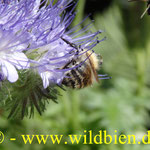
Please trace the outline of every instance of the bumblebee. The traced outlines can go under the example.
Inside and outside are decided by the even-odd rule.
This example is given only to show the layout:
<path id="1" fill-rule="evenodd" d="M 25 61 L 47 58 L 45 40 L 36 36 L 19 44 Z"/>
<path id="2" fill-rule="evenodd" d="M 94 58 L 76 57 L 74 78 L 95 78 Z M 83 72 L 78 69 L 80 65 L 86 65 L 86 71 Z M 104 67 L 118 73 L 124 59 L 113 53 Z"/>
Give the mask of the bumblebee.
<path id="1" fill-rule="evenodd" d="M 141 18 L 143 18 L 143 17 L 146 13 L 147 12 L 149 16 L 150 14 L 150 0 L 128 0 L 129 2 L 138 1 L 142 1 L 147 2 L 147 7 L 143 14 L 142 13 Z"/>
<path id="2" fill-rule="evenodd" d="M 75 89 L 78 89 L 86 87 L 92 85 L 94 81 L 99 81 L 97 73 L 97 69 L 98 70 L 100 65 L 102 65 L 103 60 L 101 56 L 100 55 L 100 60 L 98 60 L 98 56 L 94 53 L 91 51 L 84 52 L 83 50 L 83 54 L 82 54 L 75 59 L 73 59 L 65 65 L 62 69 L 74 68 L 66 72 L 66 76 L 61 83 L 68 87 Z"/>

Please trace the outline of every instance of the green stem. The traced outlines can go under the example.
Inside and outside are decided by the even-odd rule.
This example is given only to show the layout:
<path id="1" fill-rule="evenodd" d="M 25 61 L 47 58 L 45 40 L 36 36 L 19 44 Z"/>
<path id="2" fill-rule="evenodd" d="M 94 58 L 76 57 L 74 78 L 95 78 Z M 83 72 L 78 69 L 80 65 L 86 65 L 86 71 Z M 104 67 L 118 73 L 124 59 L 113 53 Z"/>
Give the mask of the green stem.
<path id="1" fill-rule="evenodd" d="M 143 51 L 137 51 L 136 54 L 136 59 L 137 73 L 138 86 L 137 89 L 137 95 L 141 95 L 143 89 L 145 84 L 145 75 L 146 65 L 146 61 L 145 52 Z"/>
<path id="2" fill-rule="evenodd" d="M 80 101 L 78 92 L 73 90 L 68 91 L 71 93 L 69 93 L 70 101 L 72 101 L 72 112 L 71 123 L 73 127 L 74 131 L 75 130 L 80 128 L 79 118 L 80 112 Z"/>
<path id="3" fill-rule="evenodd" d="M 71 104 L 67 91 L 62 92 L 60 93 L 64 96 L 62 96 L 63 110 L 64 114 L 68 121 L 69 119 L 70 121 L 71 115 Z"/>

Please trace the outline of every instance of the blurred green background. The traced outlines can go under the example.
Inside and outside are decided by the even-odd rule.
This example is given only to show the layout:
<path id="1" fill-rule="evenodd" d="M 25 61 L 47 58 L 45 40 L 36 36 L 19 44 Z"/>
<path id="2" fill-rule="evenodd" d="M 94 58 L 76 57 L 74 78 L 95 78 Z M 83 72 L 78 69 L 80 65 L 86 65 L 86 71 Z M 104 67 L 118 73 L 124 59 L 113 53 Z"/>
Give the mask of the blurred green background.
<path id="1" fill-rule="evenodd" d="M 104 80 L 100 81 L 100 84 L 95 84 L 91 87 L 80 90 L 67 90 L 67 92 L 60 90 L 62 96 L 59 97 L 59 104 L 52 103 L 51 101 L 42 117 L 36 112 L 34 118 L 30 119 L 25 118 L 24 120 L 7 120 L 5 112 L 0 111 L 0 129 L 5 135 L 5 142 L 0 145 L 0 150 L 16 150 L 20 149 L 27 150 L 33 149 L 34 150 L 45 150 L 49 149 L 66 150 L 74 149 L 85 150 L 130 150 L 139 149 L 146 150 L 150 149 L 150 145 L 119 145 L 121 144 L 116 145 L 112 144 L 108 145 L 102 144 L 103 145 L 88 144 L 83 146 L 82 141 L 78 144 L 68 144 L 66 145 L 62 143 L 58 145 L 50 142 L 46 144 L 39 144 L 35 142 L 29 146 L 29 144 L 25 145 L 18 137 L 22 134 L 59 134 L 57 135 L 63 134 L 64 136 L 70 134 L 83 134 L 83 130 L 92 130 L 94 135 L 98 134 L 98 130 L 107 130 L 108 134 L 113 134 L 116 129 L 119 136 L 121 133 L 128 134 L 133 134 L 140 138 L 150 129 L 150 30 L 150 17 L 146 14 L 143 19 L 140 19 L 141 14 L 143 13 L 146 7 L 146 3 L 140 2 L 129 3 L 127 0 L 79 0 L 76 10 L 77 10 L 77 16 L 72 24 L 74 25 L 78 24 L 87 14 L 92 13 L 92 14 L 88 20 L 84 22 L 85 25 L 90 22 L 90 19 L 94 20 L 93 24 L 90 30 L 95 31 L 100 29 L 104 31 L 100 36 L 100 38 L 107 37 L 107 39 L 95 47 L 94 50 L 103 56 L 103 64 L 101 69 L 98 73 L 103 74 L 108 73 L 112 78 L 111 80 Z M 9 141 L 10 136 L 18 138 L 18 141 Z"/>

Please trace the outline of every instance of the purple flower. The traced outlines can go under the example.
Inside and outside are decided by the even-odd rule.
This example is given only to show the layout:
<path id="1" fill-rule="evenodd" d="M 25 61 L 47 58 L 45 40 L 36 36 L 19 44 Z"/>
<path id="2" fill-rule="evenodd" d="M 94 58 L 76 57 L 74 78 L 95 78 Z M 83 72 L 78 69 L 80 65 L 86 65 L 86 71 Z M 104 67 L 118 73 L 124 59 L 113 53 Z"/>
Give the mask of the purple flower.
<path id="1" fill-rule="evenodd" d="M 75 7 L 75 3 L 73 3 L 73 0 L 56 0 L 58 1 L 50 0 L 0 0 L 0 82 L 6 79 L 10 82 L 15 82 L 19 79 L 18 72 L 19 70 L 20 80 L 16 84 L 12 85 L 9 92 L 10 97 L 5 101 L 13 104 L 9 117 L 18 113 L 21 109 L 21 113 L 22 119 L 26 113 L 28 115 L 28 107 L 30 107 L 30 115 L 33 115 L 34 111 L 34 106 L 40 114 L 45 110 L 46 101 L 50 100 L 50 99 L 56 102 L 58 94 L 59 94 L 53 85 L 61 85 L 63 80 L 67 77 L 67 72 L 83 64 L 88 58 L 90 56 L 84 55 L 83 60 L 79 64 L 65 66 L 70 62 L 78 58 L 82 55 L 89 51 L 92 53 L 95 51 L 91 50 L 100 42 L 105 39 L 99 40 L 97 37 L 100 32 L 102 31 L 98 31 L 92 34 L 89 30 L 89 25 L 85 26 L 82 30 L 78 31 L 80 24 L 69 30 L 67 29 L 75 17 L 75 13 L 73 13 Z M 72 6 L 70 13 L 64 10 L 69 7 Z M 13 98 L 16 101 L 12 101 Z M 21 71 L 25 69 L 25 71 Z"/>
<path id="2" fill-rule="evenodd" d="M 70 53 L 73 49 L 73 48 L 67 45 L 62 39 L 59 39 L 44 47 L 38 50 L 47 50 L 47 52 L 39 59 L 39 63 L 42 65 L 38 67 L 38 71 L 43 81 L 43 85 L 45 89 L 46 88 L 51 84 L 57 84 L 61 83 L 61 82 L 64 77 L 64 71 L 61 70 L 62 67 L 72 58 L 74 54 L 70 54 Z"/>
<path id="3" fill-rule="evenodd" d="M 19 1 L 11 1 L 7 0 L 9 1 L 0 1 L 0 58 L 1 76 L 8 79 L 11 82 L 16 82 L 18 78 L 18 74 L 16 69 L 26 69 L 30 67 L 29 62 L 27 56 L 22 52 L 27 49 L 32 40 L 31 35 L 27 29 L 29 29 L 32 27 L 28 24 L 32 21 L 26 21 L 31 19 L 34 14 L 32 11 L 31 16 L 28 14 L 30 10 L 29 9 L 25 10 L 28 7 L 25 5 L 25 1 L 17 2 Z M 37 2 L 36 0 L 33 4 L 32 8 L 35 12 L 37 8 Z"/>
<path id="4" fill-rule="evenodd" d="M 40 5 L 41 5 L 40 0 L 4 0 L 0 2 L 0 60 L 1 74 L 11 82 L 15 82 L 18 78 L 18 74 L 16 69 L 28 69 L 31 63 L 39 64 L 34 60 L 29 60 L 24 52 L 32 52 L 32 50 L 37 49 L 50 43 L 57 40 L 63 33 L 65 30 L 65 24 L 62 25 L 60 15 L 64 8 L 67 4 L 67 2 L 62 0 L 58 2 L 53 6 L 51 4 L 47 6 L 48 1 L 44 1 L 45 3 L 41 9 L 39 9 Z"/>
<path id="5" fill-rule="evenodd" d="M 2 24 L 0 27 L 0 61 L 1 71 L 4 77 L 8 79 L 11 82 L 15 82 L 18 78 L 18 72 L 17 74 L 16 68 L 19 69 L 24 69 L 29 68 L 29 65 L 28 60 L 26 56 L 23 52 L 20 51 L 20 49 L 24 49 L 27 48 L 28 44 L 28 42 L 26 43 L 25 44 L 23 39 L 25 36 L 24 34 L 23 36 L 18 33 L 18 34 L 12 30 L 11 29 L 9 30 L 4 29 L 4 27 Z"/>
<path id="6" fill-rule="evenodd" d="M 49 37 L 52 39 L 49 44 L 38 49 L 37 52 L 40 54 L 42 54 L 40 58 L 38 58 L 39 65 L 38 69 L 38 73 L 39 73 L 43 81 L 43 85 L 45 89 L 46 88 L 50 85 L 56 84 L 60 85 L 65 76 L 65 73 L 69 70 L 73 69 L 74 68 L 62 69 L 68 62 L 82 54 L 83 54 L 83 49 L 84 51 L 88 51 L 90 50 L 100 42 L 100 40 L 98 40 L 97 35 L 102 32 L 100 31 L 93 33 L 90 32 L 81 37 L 80 35 L 87 31 L 88 26 L 87 26 L 82 30 L 75 33 L 73 32 L 78 29 L 78 25 L 72 29 L 68 31 L 66 31 L 68 26 L 70 25 L 75 16 L 75 13 L 72 13 L 74 7 L 70 12 L 63 17 L 60 17 L 60 14 L 52 20 L 53 24 L 57 24 L 58 22 L 57 28 L 52 31 Z M 58 5 L 57 10 L 59 12 L 62 12 L 58 10 L 63 7 Z M 63 4 L 68 4 L 67 2 L 69 1 L 65 0 L 61 2 L 65 3 Z M 54 15 L 55 17 L 55 14 L 51 13 L 52 17 Z M 66 5 L 64 8 L 67 7 Z M 77 36 L 80 37 L 76 38 Z M 101 41 L 104 40 L 103 38 Z M 50 8 L 53 9 L 53 7 Z"/>
<path id="7" fill-rule="evenodd" d="M 71 35 L 69 36 L 64 34 L 64 36 L 56 41 L 51 43 L 52 44 L 47 45 L 47 47 L 43 47 L 42 50 L 47 50 L 47 51 L 39 60 L 39 62 L 42 64 L 38 68 L 39 73 L 43 81 L 43 85 L 45 89 L 46 88 L 50 85 L 56 84 L 60 85 L 65 76 L 65 72 L 74 68 L 62 69 L 70 60 L 74 59 L 85 52 L 82 51 L 84 50 L 88 51 L 91 50 L 97 43 L 101 42 L 97 39 L 93 39 L 101 32 L 99 31 L 93 34 L 88 34 L 84 36 L 79 38 L 73 39 Z M 68 40 L 66 42 L 62 39 Z M 71 44 L 71 43 L 74 43 L 72 47 Z M 69 43 L 65 43 L 67 42 L 69 42 Z"/>
<path id="8" fill-rule="evenodd" d="M 79 27 L 77 26 L 67 32 L 66 30 L 74 18 L 76 13 L 73 13 L 74 7 L 72 9 L 68 14 L 64 15 L 63 11 L 71 5 L 72 0 L 58 0 L 54 5 L 52 1 L 45 0 L 41 2 L 40 0 L 2 0 L 0 3 L 0 58 L 1 74 L 11 82 L 17 81 L 18 77 L 17 69 L 36 69 L 43 81 L 44 88 L 46 88 L 50 85 L 56 84 L 60 84 L 65 76 L 65 72 L 73 68 L 63 69 L 63 66 L 74 58 L 82 54 L 83 50 L 89 51 L 100 42 L 96 37 L 101 32 L 99 31 L 95 33 L 88 33 L 80 37 L 78 36 L 86 31 L 87 33 L 88 25 L 82 30 L 75 33 L 74 32 Z"/>

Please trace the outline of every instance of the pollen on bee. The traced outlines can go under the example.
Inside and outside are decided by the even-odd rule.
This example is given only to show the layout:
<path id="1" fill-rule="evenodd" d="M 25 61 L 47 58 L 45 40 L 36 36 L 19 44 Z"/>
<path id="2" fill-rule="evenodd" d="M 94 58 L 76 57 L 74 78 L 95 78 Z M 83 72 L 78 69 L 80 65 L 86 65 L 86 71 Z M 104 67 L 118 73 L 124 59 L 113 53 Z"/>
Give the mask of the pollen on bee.
<path id="1" fill-rule="evenodd" d="M 98 59 L 97 54 L 93 53 L 91 54 L 91 52 L 88 51 L 87 54 L 89 57 L 90 53 L 91 55 L 90 58 L 91 61 L 95 70 L 98 70 L 99 68 L 99 64 L 100 60 Z"/>

